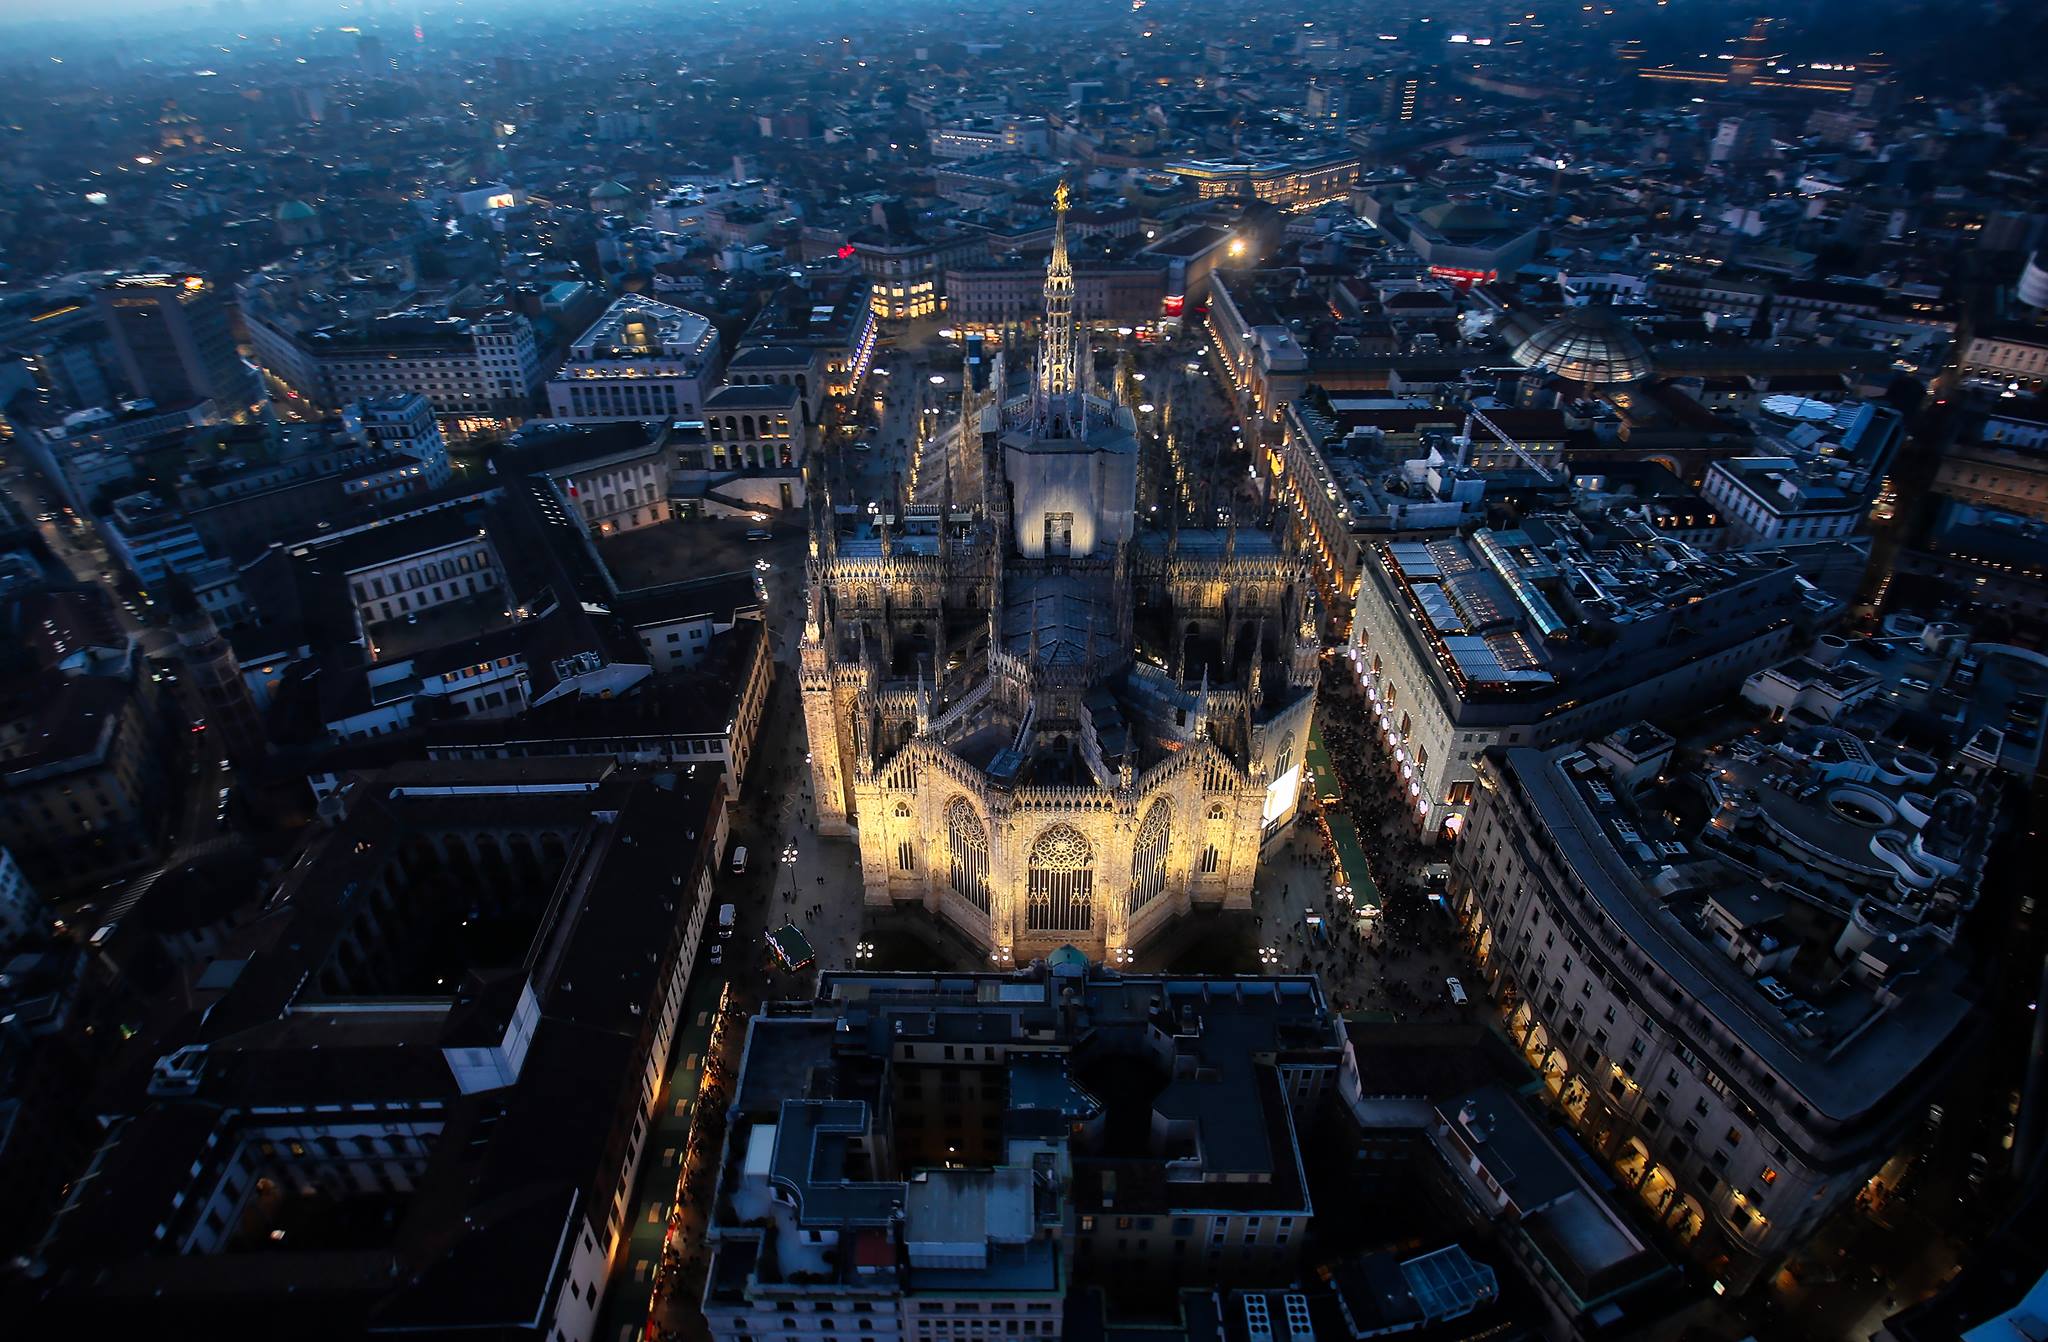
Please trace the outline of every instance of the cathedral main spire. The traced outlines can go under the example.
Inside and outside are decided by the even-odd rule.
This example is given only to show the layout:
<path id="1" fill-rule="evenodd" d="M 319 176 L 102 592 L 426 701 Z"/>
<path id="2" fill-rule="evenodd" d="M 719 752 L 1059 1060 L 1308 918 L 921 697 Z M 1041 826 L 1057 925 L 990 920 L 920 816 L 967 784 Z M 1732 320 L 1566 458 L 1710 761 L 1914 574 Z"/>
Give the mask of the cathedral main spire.
<path id="1" fill-rule="evenodd" d="M 1054 196 L 1055 221 L 1053 243 L 1044 286 L 1045 313 L 1034 397 L 1037 432 L 1046 437 L 1081 437 L 1084 424 L 1079 352 L 1076 345 L 1073 313 L 1074 279 L 1066 242 L 1066 217 L 1070 203 L 1069 188 L 1063 179 L 1056 188 Z"/>

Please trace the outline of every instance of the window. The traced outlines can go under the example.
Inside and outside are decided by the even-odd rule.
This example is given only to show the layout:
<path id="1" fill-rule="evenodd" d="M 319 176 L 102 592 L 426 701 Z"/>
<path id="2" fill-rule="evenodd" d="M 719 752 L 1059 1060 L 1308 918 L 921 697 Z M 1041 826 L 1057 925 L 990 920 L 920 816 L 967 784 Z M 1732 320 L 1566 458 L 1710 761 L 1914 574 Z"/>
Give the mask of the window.
<path id="1" fill-rule="evenodd" d="M 949 883 L 954 893 L 986 914 L 989 907 L 989 850 L 985 829 L 971 803 L 963 796 L 952 799 L 946 808 L 949 866 Z"/>
<path id="2" fill-rule="evenodd" d="M 1171 833 L 1171 811 L 1164 799 L 1154 802 L 1147 812 L 1139 830 L 1132 859 L 1132 869 L 1126 912 L 1133 913 L 1144 907 L 1163 891 L 1166 880 L 1168 847 Z"/>

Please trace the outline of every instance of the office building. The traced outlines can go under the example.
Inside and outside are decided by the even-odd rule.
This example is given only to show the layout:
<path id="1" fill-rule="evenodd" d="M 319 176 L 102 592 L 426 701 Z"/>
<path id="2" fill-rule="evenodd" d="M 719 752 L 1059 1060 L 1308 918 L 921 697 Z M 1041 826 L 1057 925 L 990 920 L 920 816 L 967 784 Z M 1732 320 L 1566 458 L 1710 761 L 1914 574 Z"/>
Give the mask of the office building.
<path id="1" fill-rule="evenodd" d="M 1385 72 L 1375 77 L 1380 96 L 1380 116 L 1385 120 L 1398 124 L 1409 123 L 1428 112 L 1437 81 L 1433 73 L 1418 68 Z"/>
<path id="2" fill-rule="evenodd" d="M 219 419 L 215 405 L 207 400 L 174 407 L 147 401 L 127 401 L 113 407 L 97 406 L 67 414 L 60 423 L 46 426 L 23 424 L 15 439 L 68 506 L 81 516 L 88 516 L 105 497 L 136 478 L 140 453 L 177 445 L 194 430 L 211 425 Z"/>
<path id="3" fill-rule="evenodd" d="M 719 1162 L 703 1310 L 713 1338 L 784 1342 L 1063 1336 L 1070 1285 L 1097 1282 L 1292 1281 L 1316 1208 L 1303 1163 L 1303 1137 L 1341 1090 L 1343 1031 L 1311 978 L 1161 980 L 1103 973 L 1070 947 L 1023 972 L 935 978 L 909 974 L 826 973 L 811 1007 L 763 1014 L 750 1021 Z"/>
<path id="4" fill-rule="evenodd" d="M 111 337 L 124 381 L 136 397 L 170 407 L 210 400 L 224 416 L 240 419 L 263 399 L 258 379 L 236 350 L 225 297 L 199 274 L 127 274 L 96 291 L 97 308 Z"/>
<path id="5" fill-rule="evenodd" d="M 1687 769 L 1667 733 L 1641 722 L 1584 742 L 1496 749 L 1479 765 L 1479 799 L 1453 864 L 1450 897 L 1513 1036 L 1582 1137 L 1659 1220 L 1738 1289 L 1766 1274 L 1859 1191 L 1925 1111 L 1970 1017 L 1968 968 L 1952 946 L 1961 917 L 1974 904 L 1990 810 L 1965 773 L 1942 775 L 1940 762 L 1837 722 L 1725 739 Z M 1696 792 L 1708 802 L 1704 822 L 1681 823 L 1673 798 Z"/>
<path id="6" fill-rule="evenodd" d="M 823 364 L 826 392 L 843 404 L 859 395 L 872 363 L 878 332 L 876 314 L 870 302 L 871 284 L 858 276 L 806 273 L 783 284 L 747 327 L 735 355 L 755 346 L 816 350 Z"/>
<path id="7" fill-rule="evenodd" d="M 1235 160 L 1191 159 L 1168 162 L 1165 170 L 1194 187 L 1202 200 L 1240 198 L 1266 202 L 1291 212 L 1308 212 L 1330 202 L 1344 200 L 1359 175 L 1361 160 L 1357 152 L 1305 153 L 1297 157 Z"/>
<path id="8" fill-rule="evenodd" d="M 260 298 L 246 305 L 244 315 L 255 357 L 262 367 L 318 407 L 334 410 L 355 402 L 418 392 L 453 430 L 465 433 L 513 426 L 530 414 L 544 375 L 532 325 L 523 313 L 504 313 L 471 319 L 404 310 L 359 322 L 306 327 L 296 312 Z"/>
<path id="9" fill-rule="evenodd" d="M 1759 446 L 1782 450 L 1722 458 L 1709 466 L 1700 496 L 1724 519 L 1730 545 L 1756 547 L 1845 538 L 1860 531 L 1904 433 L 1904 420 L 1894 408 L 1873 402 L 1855 402 L 1840 406 L 1789 395 L 1764 396 L 1761 419 L 1776 432 Z"/>
<path id="10" fill-rule="evenodd" d="M 1352 657 L 1423 834 L 1456 833 L 1473 801 L 1479 757 L 1492 745 L 1550 745 L 1650 712 L 1673 712 L 1714 699 L 1797 646 L 1839 607 L 1803 579 L 1794 561 L 1774 552 L 1703 553 L 1644 522 L 1543 514 L 1510 531 L 1487 529 L 1434 541 L 1376 541 L 1365 547 L 1352 632 Z"/>
<path id="11" fill-rule="evenodd" d="M 643 295 L 627 295 L 615 300 L 602 317 L 572 343 L 566 363 L 548 381 L 549 414 L 558 419 L 577 422 L 697 418 L 716 374 L 719 350 L 718 333 L 703 316 Z"/>

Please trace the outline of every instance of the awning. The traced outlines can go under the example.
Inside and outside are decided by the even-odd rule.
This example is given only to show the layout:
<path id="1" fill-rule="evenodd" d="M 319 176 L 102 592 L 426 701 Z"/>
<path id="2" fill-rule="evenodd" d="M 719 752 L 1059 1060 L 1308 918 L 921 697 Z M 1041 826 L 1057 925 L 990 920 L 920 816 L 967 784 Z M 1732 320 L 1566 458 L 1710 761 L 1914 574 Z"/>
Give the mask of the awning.
<path id="1" fill-rule="evenodd" d="M 1312 774 L 1317 798 L 1327 806 L 1341 800 L 1342 790 L 1339 778 L 1323 741 L 1319 722 L 1311 728 L 1306 758 L 1306 762 Z"/>
<path id="2" fill-rule="evenodd" d="M 788 923 L 770 933 L 768 939 L 770 946 L 785 966 L 791 969 L 801 968 L 811 963 L 815 957 L 814 949 L 799 928 L 793 923 Z"/>
<path id="3" fill-rule="evenodd" d="M 1339 867 L 1339 879 L 1350 886 L 1355 907 L 1377 910 L 1380 906 L 1380 896 L 1370 874 L 1355 826 L 1348 815 L 1333 812 L 1327 820 Z"/>

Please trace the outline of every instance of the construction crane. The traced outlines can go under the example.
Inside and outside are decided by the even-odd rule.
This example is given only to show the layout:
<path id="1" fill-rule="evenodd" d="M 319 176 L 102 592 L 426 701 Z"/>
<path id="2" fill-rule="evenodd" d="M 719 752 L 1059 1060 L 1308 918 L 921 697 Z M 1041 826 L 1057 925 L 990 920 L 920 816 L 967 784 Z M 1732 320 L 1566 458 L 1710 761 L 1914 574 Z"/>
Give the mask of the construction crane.
<path id="1" fill-rule="evenodd" d="M 1468 457 L 1475 424 L 1484 428 L 1502 445 L 1514 453 L 1521 463 L 1547 485 L 1557 485 L 1563 483 L 1562 471 L 1553 472 L 1551 468 L 1540 462 L 1515 439 L 1503 430 L 1475 406 L 1468 403 L 1465 408 L 1465 420 L 1460 442 Z"/>

